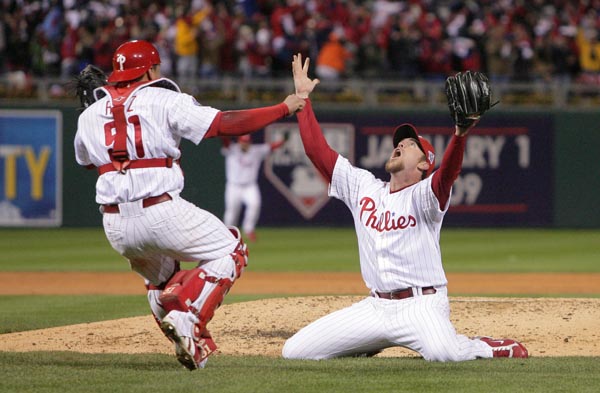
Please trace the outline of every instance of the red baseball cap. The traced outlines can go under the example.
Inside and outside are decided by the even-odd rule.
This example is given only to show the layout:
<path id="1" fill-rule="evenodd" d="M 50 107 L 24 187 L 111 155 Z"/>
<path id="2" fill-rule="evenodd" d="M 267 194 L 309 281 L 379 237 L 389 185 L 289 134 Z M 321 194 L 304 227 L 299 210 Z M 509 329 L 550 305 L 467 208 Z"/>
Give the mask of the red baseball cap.
<path id="1" fill-rule="evenodd" d="M 415 139 L 419 147 L 425 155 L 426 160 L 429 164 L 429 168 L 426 173 L 426 178 L 433 172 L 435 164 L 435 151 L 433 147 L 429 141 L 419 135 L 416 129 L 413 125 L 408 123 L 405 123 L 400 125 L 395 129 L 393 138 L 394 148 L 398 145 L 398 143 L 404 139 L 409 138 Z"/>
<path id="2" fill-rule="evenodd" d="M 245 134 L 238 137 L 237 140 L 240 143 L 250 143 L 251 141 L 251 136 L 249 134 Z"/>

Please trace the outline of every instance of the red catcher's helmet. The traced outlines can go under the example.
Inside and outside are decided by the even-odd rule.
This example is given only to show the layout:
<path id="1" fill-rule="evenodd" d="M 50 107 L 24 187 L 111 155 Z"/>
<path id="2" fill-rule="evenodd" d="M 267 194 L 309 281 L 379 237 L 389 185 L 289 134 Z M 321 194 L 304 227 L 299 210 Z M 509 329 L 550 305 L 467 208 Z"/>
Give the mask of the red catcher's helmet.
<path id="1" fill-rule="evenodd" d="M 161 63 L 159 54 L 155 47 L 149 42 L 142 40 L 133 40 L 125 43 L 119 46 L 115 52 L 112 59 L 113 71 L 109 77 L 107 82 L 118 82 L 134 80 L 143 75 L 153 66 Z"/>

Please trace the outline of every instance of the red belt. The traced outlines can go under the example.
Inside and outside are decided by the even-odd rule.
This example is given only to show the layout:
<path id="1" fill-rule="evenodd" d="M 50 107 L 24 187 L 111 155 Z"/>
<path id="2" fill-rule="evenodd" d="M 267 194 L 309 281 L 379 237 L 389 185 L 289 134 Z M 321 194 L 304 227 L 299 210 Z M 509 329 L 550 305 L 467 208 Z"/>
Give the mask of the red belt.
<path id="1" fill-rule="evenodd" d="M 142 200 L 142 204 L 143 208 L 145 208 L 164 202 L 172 200 L 172 197 L 168 193 L 164 193 L 161 195 L 147 198 Z M 119 204 L 102 204 L 103 213 L 119 213 Z"/>
<path id="2" fill-rule="evenodd" d="M 382 298 L 392 300 L 396 300 L 410 298 L 414 296 L 413 289 L 411 288 L 404 289 L 390 292 L 375 292 L 379 298 Z M 432 286 L 428 287 L 423 287 L 421 291 L 423 295 L 427 295 L 434 294 L 438 291 Z"/>
<path id="3" fill-rule="evenodd" d="M 125 169 L 151 168 L 154 167 L 164 167 L 171 168 L 174 162 L 179 163 L 179 160 L 175 160 L 170 157 L 165 158 L 160 158 L 144 159 L 134 160 L 130 161 L 128 165 Z M 108 163 L 97 168 L 99 175 L 101 175 L 108 172 L 117 171 L 117 170 L 112 163 Z M 90 169 L 94 167 L 95 166 L 90 166 Z"/>

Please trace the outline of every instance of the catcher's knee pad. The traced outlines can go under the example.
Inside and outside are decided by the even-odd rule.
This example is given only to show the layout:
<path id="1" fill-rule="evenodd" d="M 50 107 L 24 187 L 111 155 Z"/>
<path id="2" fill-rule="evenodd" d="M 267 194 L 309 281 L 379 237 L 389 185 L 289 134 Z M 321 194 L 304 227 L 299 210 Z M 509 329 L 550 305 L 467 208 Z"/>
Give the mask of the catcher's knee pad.
<path id="1" fill-rule="evenodd" d="M 241 234 L 238 228 L 234 227 L 229 227 L 229 229 L 238 241 L 238 243 L 234 251 L 230 255 L 233 260 L 235 265 L 236 275 L 236 279 L 240 277 L 244 269 L 248 263 L 248 258 L 249 254 L 247 246 L 243 241 Z"/>
<path id="2" fill-rule="evenodd" d="M 182 270 L 176 273 L 168 282 L 158 300 L 167 312 L 175 310 L 180 311 L 188 311 L 193 302 L 199 297 L 206 283 L 208 277 L 205 271 L 199 268 L 195 268 L 190 270 Z"/>

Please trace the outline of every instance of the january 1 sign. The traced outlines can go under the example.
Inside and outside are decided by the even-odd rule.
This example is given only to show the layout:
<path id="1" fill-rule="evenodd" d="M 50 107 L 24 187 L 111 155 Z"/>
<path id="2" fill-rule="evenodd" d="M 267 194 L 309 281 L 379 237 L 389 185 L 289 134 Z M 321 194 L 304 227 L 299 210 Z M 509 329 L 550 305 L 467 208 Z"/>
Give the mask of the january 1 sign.
<path id="1" fill-rule="evenodd" d="M 58 111 L 32 110 L 0 110 L 0 226 L 60 226 L 62 221 L 62 167 L 62 114 Z"/>

